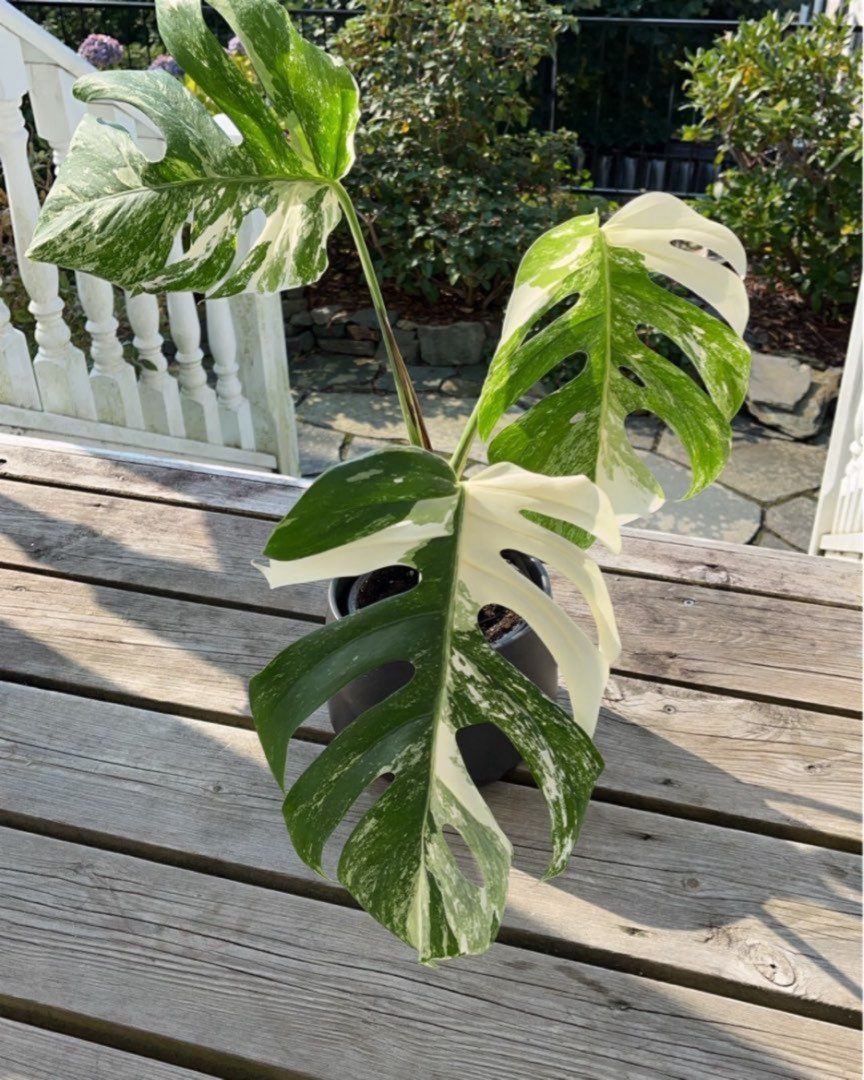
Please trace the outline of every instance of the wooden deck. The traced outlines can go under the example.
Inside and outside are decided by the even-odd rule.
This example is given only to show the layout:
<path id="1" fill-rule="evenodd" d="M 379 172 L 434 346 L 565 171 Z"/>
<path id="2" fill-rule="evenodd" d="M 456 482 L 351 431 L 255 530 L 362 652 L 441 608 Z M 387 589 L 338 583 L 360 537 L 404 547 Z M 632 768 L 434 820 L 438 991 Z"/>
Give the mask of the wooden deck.
<path id="1" fill-rule="evenodd" d="M 487 955 L 427 970 L 355 905 L 339 885 L 315 877 L 294 855 L 282 825 L 279 797 L 251 728 L 245 689 L 249 675 L 323 616 L 324 586 L 269 591 L 249 563 L 300 490 L 292 481 L 85 452 L 0 435 L 0 1079 L 5 1080 L 192 1080 L 196 1077 L 374 1080 L 625 1080 L 820 1080 L 859 1077 L 860 577 L 854 564 L 631 531 L 622 556 L 602 556 L 626 648 L 610 682 L 597 737 L 606 765 L 570 868 L 558 879 L 539 885 L 545 855 L 546 811 L 526 772 L 486 791 L 516 850 L 509 902 L 499 941 Z M 317 714 L 293 745 L 288 771 L 299 774 L 331 735 L 324 715 Z M 559 581 L 557 595 L 578 612 Z"/>

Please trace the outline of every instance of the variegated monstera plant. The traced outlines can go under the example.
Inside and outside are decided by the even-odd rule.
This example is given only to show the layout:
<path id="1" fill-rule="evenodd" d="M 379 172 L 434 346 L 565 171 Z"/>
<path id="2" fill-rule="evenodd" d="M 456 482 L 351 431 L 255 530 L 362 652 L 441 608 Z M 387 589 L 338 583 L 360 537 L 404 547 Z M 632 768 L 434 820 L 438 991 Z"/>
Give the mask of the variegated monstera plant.
<path id="1" fill-rule="evenodd" d="M 271 586 L 353 575 L 400 563 L 420 571 L 416 586 L 314 631 L 285 649 L 251 683 L 252 711 L 270 766 L 283 785 L 289 739 L 309 715 L 349 681 L 394 659 L 413 665 L 411 681 L 344 730 L 286 793 L 283 814 L 301 858 L 321 873 L 323 847 L 355 800 L 378 777 L 393 778 L 347 838 L 338 865 L 338 878 L 360 904 L 428 961 L 485 950 L 495 935 L 505 902 L 512 849 L 464 766 L 455 738 L 460 728 L 493 720 L 521 753 L 549 807 L 553 876 L 565 866 L 602 762 L 592 740 L 603 687 L 619 646 L 609 598 L 597 567 L 585 551 L 595 537 L 616 550 L 620 524 L 650 512 L 663 502 L 662 488 L 629 444 L 624 421 L 637 410 L 656 414 L 677 433 L 691 457 L 693 495 L 717 477 L 730 450 L 730 422 L 745 394 L 750 354 L 739 337 L 746 320 L 743 249 L 732 234 L 667 194 L 638 197 L 601 225 L 596 213 L 567 221 L 536 240 L 519 267 L 499 344 L 474 413 L 451 460 L 435 453 L 390 325 L 358 219 L 342 180 L 351 168 L 359 106 L 357 84 L 344 66 L 300 37 L 278 0 L 209 0 L 245 45 L 260 86 L 246 81 L 203 22 L 200 0 L 156 0 L 161 38 L 197 86 L 231 119 L 243 138 L 236 146 L 197 99 L 166 73 L 112 72 L 87 76 L 75 86 L 81 100 L 122 102 L 143 112 L 165 135 L 165 156 L 151 163 L 124 129 L 88 116 L 83 120 L 40 217 L 30 256 L 100 276 L 133 291 L 191 290 L 218 297 L 249 289 L 272 291 L 312 282 L 325 271 L 327 238 L 344 214 L 367 278 L 400 397 L 409 443 L 335 466 L 318 479 L 277 527 L 266 548 Z M 511 608 L 536 630 L 557 661 L 573 705 L 569 716 L 489 646 L 478 626 L 477 612 L 490 602 Z M 538 557 L 578 587 L 595 619 L 595 632 L 587 633 L 501 556 L 508 548 Z M 501 429 L 510 408 L 538 379 L 574 356 L 585 358 L 579 374 Z M 448 827 L 462 835 L 481 873 L 479 882 L 464 874 L 445 834 Z M 648 330 L 666 337 L 688 358 L 699 379 L 650 348 Z M 238 227 L 257 208 L 267 219 L 250 251 L 238 255 Z M 489 467 L 466 480 L 462 473 L 475 437 L 488 440 Z M 676 282 L 706 303 L 699 307 L 668 287 Z M 180 235 L 183 255 L 171 254 Z"/>

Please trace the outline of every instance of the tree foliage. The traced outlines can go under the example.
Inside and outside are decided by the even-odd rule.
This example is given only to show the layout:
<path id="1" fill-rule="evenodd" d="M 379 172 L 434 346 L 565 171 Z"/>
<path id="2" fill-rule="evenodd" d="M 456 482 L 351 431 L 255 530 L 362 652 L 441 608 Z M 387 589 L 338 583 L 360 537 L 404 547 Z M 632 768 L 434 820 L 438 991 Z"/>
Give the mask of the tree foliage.
<path id="1" fill-rule="evenodd" d="M 433 5 L 424 0 L 370 0 L 363 14 L 349 20 L 331 45 L 343 57 L 360 84 L 363 113 L 358 139 L 358 166 L 352 188 L 359 210 L 372 231 L 378 267 L 383 277 L 433 296 L 446 284 L 467 297 L 502 289 L 515 270 L 516 256 L 538 232 L 570 216 L 586 202 L 561 190 L 577 176 L 573 163 L 578 143 L 573 132 L 544 133 L 529 129 L 535 104 L 531 93 L 539 63 L 552 52 L 558 32 L 570 23 L 558 7 L 535 0 L 457 0 Z"/>
<path id="2" fill-rule="evenodd" d="M 772 14 L 757 22 L 743 23 L 737 33 L 720 38 L 713 48 L 700 50 L 687 61 L 689 98 L 701 112 L 701 120 L 683 131 L 688 140 L 719 140 L 718 161 L 727 163 L 708 211 L 740 235 L 755 264 L 764 273 L 797 288 L 816 308 L 853 301 L 861 259 L 861 87 L 857 53 L 850 51 L 850 27 L 828 16 L 817 18 L 810 27 L 793 28 L 791 19 Z"/>

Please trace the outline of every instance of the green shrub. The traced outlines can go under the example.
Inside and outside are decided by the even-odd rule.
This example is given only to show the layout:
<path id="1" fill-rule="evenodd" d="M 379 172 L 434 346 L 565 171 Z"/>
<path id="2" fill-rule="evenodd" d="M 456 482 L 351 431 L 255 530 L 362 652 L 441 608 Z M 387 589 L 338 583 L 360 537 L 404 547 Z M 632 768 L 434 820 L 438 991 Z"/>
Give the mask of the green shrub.
<path id="1" fill-rule="evenodd" d="M 683 130 L 688 140 L 719 140 L 718 162 L 733 161 L 722 173 L 707 211 L 738 233 L 760 271 L 796 288 L 816 308 L 852 302 L 861 259 L 861 89 L 857 69 L 858 54 L 849 50 L 850 27 L 828 16 L 818 17 L 810 27 L 793 29 L 790 19 L 771 14 L 757 22 L 743 23 L 737 33 L 720 38 L 713 48 L 699 51 L 686 62 L 688 97 L 702 112 L 702 121 Z"/>
<path id="2" fill-rule="evenodd" d="M 529 129 L 533 105 L 529 92 L 540 60 L 552 52 L 557 32 L 571 21 L 555 6 L 536 0 L 452 0 L 431 5 L 427 0 L 369 0 L 362 15 L 350 19 L 331 44 L 358 78 L 364 110 L 352 193 L 371 234 L 381 277 L 434 299 L 446 285 L 467 301 L 495 299 L 513 276 L 517 256 L 540 232 L 585 207 L 587 201 L 564 190 L 581 178 L 573 163 L 578 149 L 574 132 L 541 133 Z"/>

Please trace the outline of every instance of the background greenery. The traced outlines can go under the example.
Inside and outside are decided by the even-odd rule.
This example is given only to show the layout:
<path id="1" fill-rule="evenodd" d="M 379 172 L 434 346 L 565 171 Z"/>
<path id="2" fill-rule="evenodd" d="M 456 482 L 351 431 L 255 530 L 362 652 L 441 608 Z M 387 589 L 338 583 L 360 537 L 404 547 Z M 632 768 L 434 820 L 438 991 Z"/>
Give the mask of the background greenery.
<path id="1" fill-rule="evenodd" d="M 699 206 L 740 233 L 758 272 L 797 291 L 826 315 L 852 300 L 861 256 L 859 86 L 846 45 L 846 30 L 823 17 L 811 28 L 796 30 L 774 13 L 723 38 L 712 25 L 683 30 L 661 25 L 595 23 L 579 15 L 651 19 L 729 19 L 758 17 L 778 4 L 770 0 L 526 0 L 327 0 L 326 7 L 352 13 L 352 18 L 303 18 L 302 32 L 339 51 L 361 82 L 365 112 L 358 142 L 359 160 L 350 182 L 370 234 L 379 272 L 388 281 L 430 300 L 441 298 L 472 310 L 495 307 L 505 294 L 520 254 L 536 235 L 562 219 L 603 201 L 572 190 L 586 185 L 581 144 L 598 153 L 716 157 L 723 180 Z M 22 8 L 72 44 L 94 29 L 116 36 L 127 48 L 127 64 L 144 66 L 161 51 L 152 10 L 37 7 L 23 3 Z M 544 132 L 548 112 L 543 94 L 553 53 L 558 65 L 557 131 Z M 48 158 L 37 141 L 33 156 L 42 182 L 51 180 Z M 681 55 L 701 40 L 704 44 L 681 71 Z M 230 33 L 211 10 L 210 15 L 226 44 Z M 794 0 L 782 0 L 779 6 L 795 9 Z"/>
<path id="2" fill-rule="evenodd" d="M 849 27 L 828 17 L 818 17 L 811 27 L 792 30 L 789 21 L 774 13 L 757 22 L 743 23 L 737 33 L 719 39 L 713 48 L 697 52 L 687 64 L 689 97 L 701 114 L 700 121 L 684 130 L 690 140 L 719 140 L 718 160 L 727 163 L 711 200 L 703 209 L 738 232 L 757 270 L 800 291 L 815 307 L 843 305 L 853 301 L 861 265 L 861 86 L 858 68 L 861 53 L 849 51 Z"/>
<path id="3" fill-rule="evenodd" d="M 358 140 L 358 162 L 349 184 L 372 238 L 380 274 L 410 292 L 419 288 L 430 298 L 449 288 L 471 305 L 479 292 L 490 302 L 509 284 L 521 254 L 538 233 L 589 205 L 589 200 L 566 191 L 582 179 L 575 168 L 577 136 L 564 128 L 548 134 L 531 128 L 533 79 L 539 62 L 553 50 L 557 35 L 572 23 L 558 7 L 533 0 L 460 0 L 432 6 L 425 0 L 369 0 L 365 13 L 349 21 L 331 43 L 358 78 L 364 112 Z"/>

